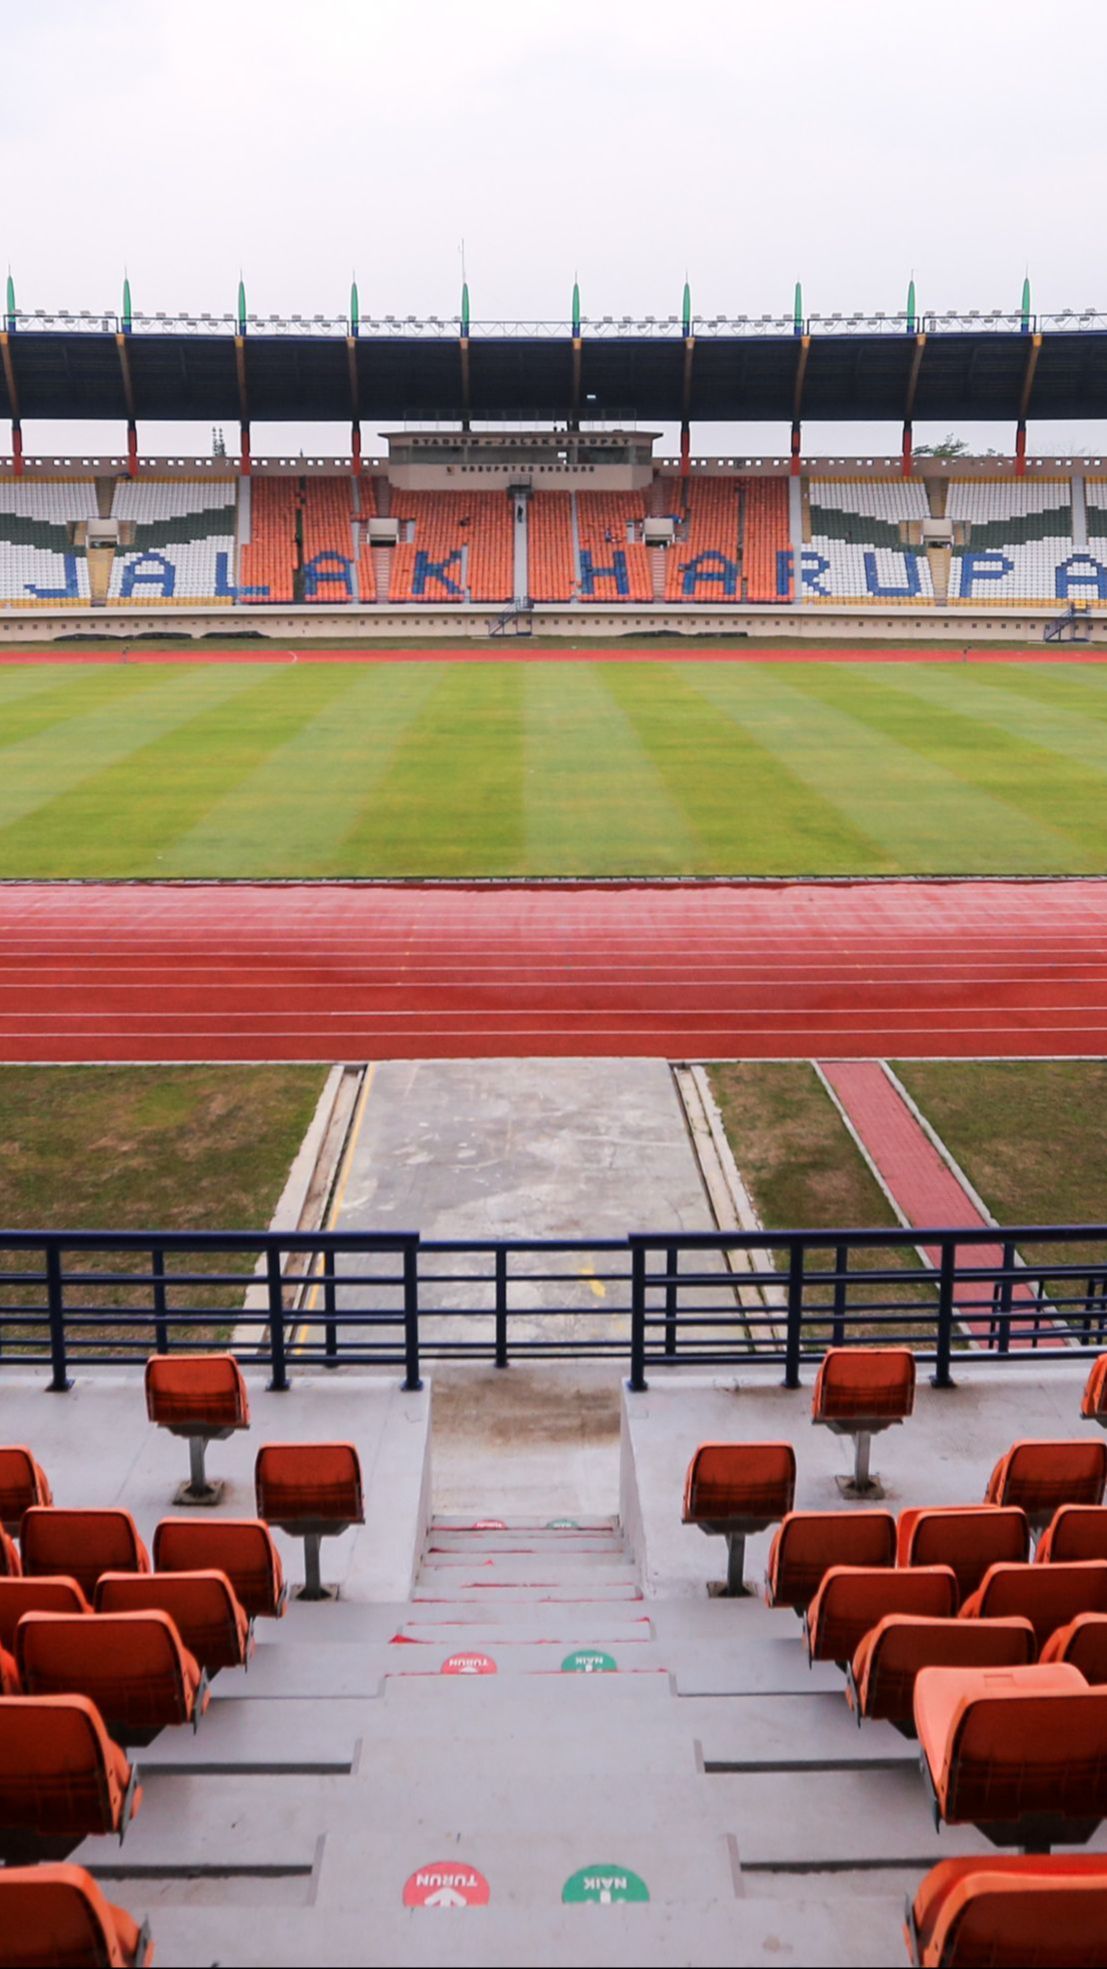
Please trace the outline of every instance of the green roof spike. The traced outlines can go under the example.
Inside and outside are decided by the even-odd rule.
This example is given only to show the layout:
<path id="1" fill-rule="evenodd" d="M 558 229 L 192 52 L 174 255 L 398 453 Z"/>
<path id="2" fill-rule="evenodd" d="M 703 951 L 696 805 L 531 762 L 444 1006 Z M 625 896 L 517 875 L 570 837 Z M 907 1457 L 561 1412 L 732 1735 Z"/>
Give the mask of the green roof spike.
<path id="1" fill-rule="evenodd" d="M 350 322 L 352 335 L 356 337 L 359 333 L 359 324 L 360 316 L 358 286 L 355 279 L 351 281 L 350 298 Z"/>
<path id="2" fill-rule="evenodd" d="M 13 277 L 10 268 L 7 276 L 6 299 L 6 308 L 9 329 L 14 327 L 16 311 L 16 297 Z"/>
<path id="3" fill-rule="evenodd" d="M 801 283 L 797 279 L 794 289 L 794 313 L 793 322 L 795 335 L 800 336 L 803 332 L 804 317 L 802 287 Z"/>
<path id="4" fill-rule="evenodd" d="M 125 273 L 123 288 L 122 315 L 122 329 L 125 334 L 130 334 L 132 329 L 132 300 L 129 279 Z"/>
<path id="5" fill-rule="evenodd" d="M 469 334 L 470 322 L 470 301 L 468 281 L 463 279 L 461 303 L 461 328 L 462 336 L 467 338 Z"/>
<path id="6" fill-rule="evenodd" d="M 1028 333 L 1030 329 L 1031 313 L 1031 284 L 1028 272 L 1023 281 L 1021 304 L 1021 332 Z"/>
<path id="7" fill-rule="evenodd" d="M 907 296 L 907 333 L 915 333 L 917 329 L 917 320 L 916 285 L 914 277 L 910 278 Z"/>
<path id="8" fill-rule="evenodd" d="M 580 339 L 581 333 L 581 309 L 579 283 L 574 277 L 572 296 L 572 335 L 574 339 Z"/>
<path id="9" fill-rule="evenodd" d="M 247 313 L 246 292 L 243 278 L 241 274 L 238 285 L 237 308 L 238 334 L 244 337 L 247 327 Z"/>
<path id="10" fill-rule="evenodd" d="M 690 339 L 692 326 L 692 310 L 690 284 L 687 277 L 684 284 L 682 303 L 682 323 L 684 339 Z"/>

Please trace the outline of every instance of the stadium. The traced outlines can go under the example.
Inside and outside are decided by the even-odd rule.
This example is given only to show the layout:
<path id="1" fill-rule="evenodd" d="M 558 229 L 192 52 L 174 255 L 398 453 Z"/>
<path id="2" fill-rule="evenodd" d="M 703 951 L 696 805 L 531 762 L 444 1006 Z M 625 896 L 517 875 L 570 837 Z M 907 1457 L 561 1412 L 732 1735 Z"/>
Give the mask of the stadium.
<path id="1" fill-rule="evenodd" d="M 1076 305 L 1086 255 L 1066 222 L 1094 174 L 1102 20 L 1076 0 L 1060 9 L 1070 99 L 1043 102 L 1035 13 L 1012 0 L 1004 34 L 944 0 L 911 25 L 857 0 L 776 20 L 698 0 L 678 24 L 659 6 L 375 10 L 320 0 L 309 37 L 290 5 L 82 11 L 51 0 L 10 34 L 11 259 L 0 317 L 0 1965 L 809 1965 L 1107 1966 L 1107 312 Z"/>

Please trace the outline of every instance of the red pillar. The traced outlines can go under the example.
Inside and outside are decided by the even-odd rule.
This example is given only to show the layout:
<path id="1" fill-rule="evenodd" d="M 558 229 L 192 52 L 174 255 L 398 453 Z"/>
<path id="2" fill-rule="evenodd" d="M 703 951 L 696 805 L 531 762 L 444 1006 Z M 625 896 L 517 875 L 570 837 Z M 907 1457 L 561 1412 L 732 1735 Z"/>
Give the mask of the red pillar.
<path id="1" fill-rule="evenodd" d="M 21 424 L 17 418 L 12 421 L 12 431 L 11 435 L 12 447 L 13 473 L 14 477 L 23 477 L 24 470 L 23 446 Z"/>
<path id="2" fill-rule="evenodd" d="M 1020 419 L 1017 426 L 1015 456 L 1015 475 L 1020 478 L 1026 475 L 1026 424 L 1025 419 Z"/>
<path id="3" fill-rule="evenodd" d="M 137 427 L 135 420 L 129 420 L 127 428 L 128 463 L 128 474 L 133 479 L 137 478 L 139 469 L 138 462 L 138 450 Z"/>
<path id="4" fill-rule="evenodd" d="M 240 447 L 241 469 L 242 474 L 246 476 L 252 476 L 252 468 L 250 442 L 250 423 L 244 420 L 240 425 Z"/>
<path id="5" fill-rule="evenodd" d="M 911 421 L 905 421 L 903 426 L 902 447 L 902 475 L 905 479 L 911 477 L 913 462 L 913 427 Z"/>
<path id="6" fill-rule="evenodd" d="M 683 422 L 681 426 L 680 453 L 680 476 L 682 480 L 688 478 L 690 474 L 690 426 L 689 422 Z"/>
<path id="7" fill-rule="evenodd" d="M 793 421 L 791 429 L 791 464 L 790 468 L 791 476 L 799 476 L 801 472 L 801 456 L 802 440 L 801 423 L 798 419 Z"/>

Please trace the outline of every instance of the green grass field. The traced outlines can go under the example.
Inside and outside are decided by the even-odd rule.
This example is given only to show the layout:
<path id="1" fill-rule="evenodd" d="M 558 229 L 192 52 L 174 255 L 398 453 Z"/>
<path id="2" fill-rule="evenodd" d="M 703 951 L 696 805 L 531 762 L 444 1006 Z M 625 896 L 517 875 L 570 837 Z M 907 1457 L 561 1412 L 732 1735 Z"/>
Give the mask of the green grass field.
<path id="1" fill-rule="evenodd" d="M 898 664 L 622 661 L 575 662 L 0 665 L 0 877 L 125 876 L 1044 873 L 1107 871 L 1107 666 L 954 662 Z"/>

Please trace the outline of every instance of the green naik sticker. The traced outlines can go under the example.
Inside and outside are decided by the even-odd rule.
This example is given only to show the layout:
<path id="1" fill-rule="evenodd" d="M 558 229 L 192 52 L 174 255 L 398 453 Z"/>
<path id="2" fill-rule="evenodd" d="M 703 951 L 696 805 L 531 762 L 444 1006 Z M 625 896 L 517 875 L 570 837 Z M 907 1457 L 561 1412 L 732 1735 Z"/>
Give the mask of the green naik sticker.
<path id="1" fill-rule="evenodd" d="M 550 1530 L 569 1529 L 580 1529 L 579 1525 L 577 1521 L 566 1518 L 558 1518 L 548 1522 L 545 1528 Z"/>
<path id="2" fill-rule="evenodd" d="M 615 1866 L 589 1866 L 575 1873 L 563 1884 L 562 1903 L 584 1903 L 611 1904 L 619 1902 L 648 1902 L 650 1898 L 648 1887 L 642 1878 L 632 1871 Z"/>
<path id="3" fill-rule="evenodd" d="M 608 1653 L 595 1650 L 579 1649 L 566 1656 L 561 1665 L 561 1672 L 574 1672 L 589 1673 L 618 1671 L 616 1659 Z"/>

